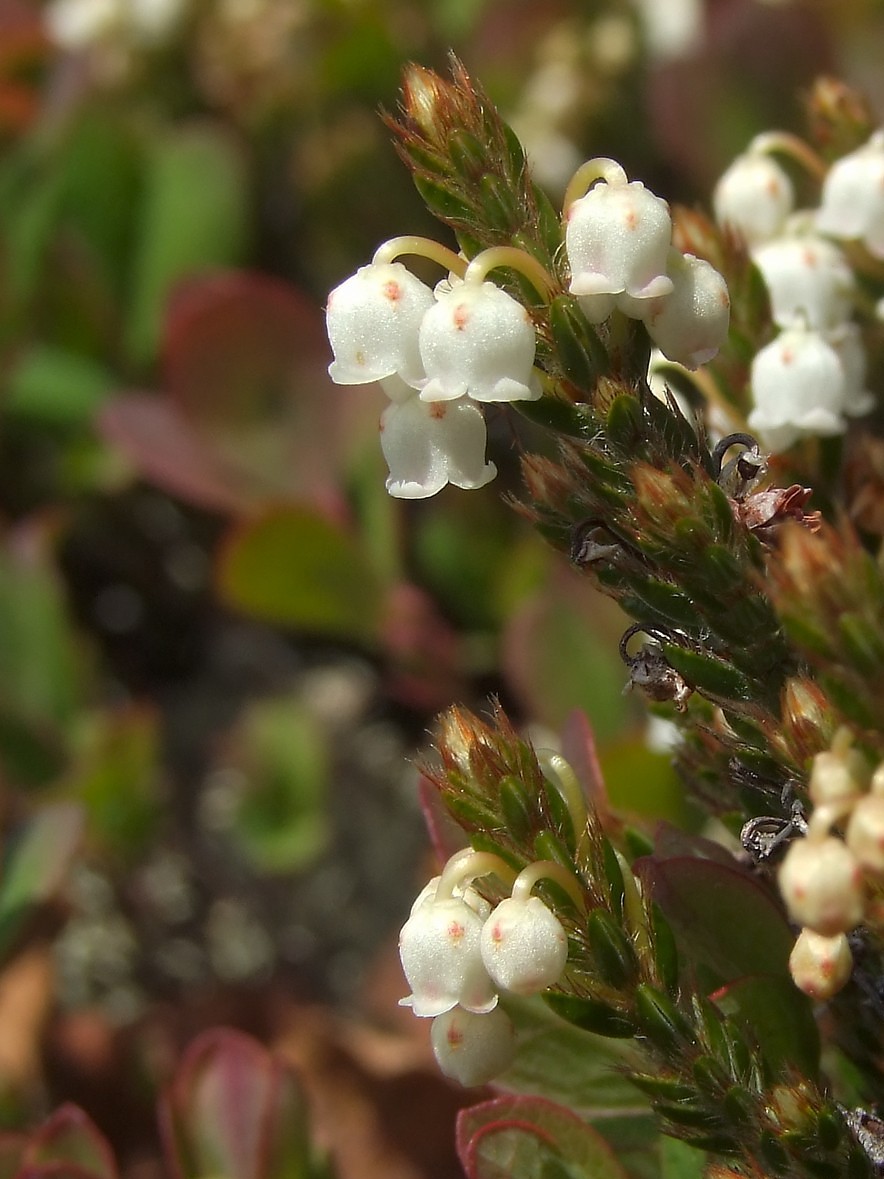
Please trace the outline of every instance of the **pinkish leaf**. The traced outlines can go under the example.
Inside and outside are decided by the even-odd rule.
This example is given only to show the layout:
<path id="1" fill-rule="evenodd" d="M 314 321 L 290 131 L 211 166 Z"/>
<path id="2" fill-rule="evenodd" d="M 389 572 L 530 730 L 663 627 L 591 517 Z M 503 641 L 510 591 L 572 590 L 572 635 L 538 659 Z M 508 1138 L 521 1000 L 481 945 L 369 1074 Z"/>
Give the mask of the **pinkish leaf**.
<path id="1" fill-rule="evenodd" d="M 160 1103 L 160 1125 L 166 1158 L 176 1179 L 200 1179 L 213 1175 L 233 1179 L 272 1179 L 282 1173 L 297 1179 L 306 1173 L 309 1153 L 302 1098 L 294 1076 L 258 1042 L 237 1031 L 220 1027 L 202 1034 L 190 1045 L 171 1086 Z"/>
<path id="2" fill-rule="evenodd" d="M 0 1179 L 15 1179 L 19 1172 L 27 1143 L 27 1137 L 24 1133 L 16 1132 L 1 1132 L 0 1137 Z"/>
<path id="3" fill-rule="evenodd" d="M 379 408 L 375 394 L 340 388 L 332 383 L 325 369 L 330 359 L 320 309 L 290 284 L 261 274 L 235 271 L 212 274 L 187 283 L 177 291 L 169 307 L 164 348 L 164 387 L 170 398 L 215 458 L 262 497 L 311 498 L 328 495 L 338 484 L 342 459 L 353 426 L 375 430 Z"/>
<path id="4" fill-rule="evenodd" d="M 661 821 L 657 826 L 654 833 L 654 860 L 690 857 L 711 860 L 733 869 L 739 869 L 738 862 L 728 849 L 713 840 L 688 832 L 667 821 Z"/>
<path id="5" fill-rule="evenodd" d="M 545 1100 L 531 1097 L 502 1097 L 460 1112 L 457 1125 L 457 1152 L 469 1179 L 535 1179 L 549 1162 L 558 1163 L 563 1172 L 577 1179 L 626 1179 L 626 1174 L 600 1134 L 567 1109 Z"/>
<path id="6" fill-rule="evenodd" d="M 74 1104 L 65 1104 L 55 1111 L 31 1137 L 23 1155 L 21 1175 L 74 1175 L 91 1179 L 116 1179 L 118 1170 L 114 1154 L 108 1142 L 85 1112 Z"/>
<path id="7" fill-rule="evenodd" d="M 432 846 L 440 864 L 444 864 L 453 854 L 466 846 L 467 838 L 463 829 L 456 823 L 440 800 L 439 791 L 426 776 L 421 775 L 418 785 L 419 802 Z"/>
<path id="8" fill-rule="evenodd" d="M 598 757 L 592 724 L 584 711 L 576 708 L 568 713 L 561 732 L 562 753 L 576 774 L 588 802 L 603 819 L 610 812 L 603 774 Z"/>
<path id="9" fill-rule="evenodd" d="M 248 496 L 217 459 L 174 404 L 150 393 L 131 392 L 116 397 L 103 408 L 98 419 L 99 428 L 107 441 L 119 449 L 135 467 L 140 475 L 167 491 L 197 505 L 226 512 L 242 510 L 248 503 Z"/>

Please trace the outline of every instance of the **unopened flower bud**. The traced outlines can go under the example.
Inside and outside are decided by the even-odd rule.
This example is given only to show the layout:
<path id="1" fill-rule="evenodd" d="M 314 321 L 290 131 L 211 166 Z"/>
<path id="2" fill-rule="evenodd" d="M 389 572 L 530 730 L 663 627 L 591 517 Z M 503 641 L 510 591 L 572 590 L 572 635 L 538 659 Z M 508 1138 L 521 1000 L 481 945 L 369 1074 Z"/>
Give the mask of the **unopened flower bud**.
<path id="1" fill-rule="evenodd" d="M 434 304 L 433 292 L 401 263 L 371 263 L 363 267 L 333 290 L 328 297 L 326 313 L 328 335 L 335 358 L 328 370 L 332 380 L 340 384 L 369 383 L 397 373 L 408 383 L 424 378 L 418 347 L 418 331 L 424 315 Z"/>
<path id="2" fill-rule="evenodd" d="M 494 910 L 484 925 L 481 936 L 481 955 L 488 973 L 499 987 L 523 995 L 534 995 L 559 981 L 566 963 L 568 950 L 567 937 L 561 923 L 538 896 L 530 896 L 526 899 L 512 897 L 501 902 Z"/>
<path id="3" fill-rule="evenodd" d="M 404 972 L 413 992 L 401 1005 L 411 1006 L 415 1015 L 423 1017 L 439 1015 L 460 1004 L 469 1011 L 480 1013 L 489 1012 L 497 1004 L 497 992 L 483 964 L 480 946 L 483 918 L 465 900 L 456 898 L 424 901 L 411 915 L 400 932 L 399 949 Z"/>
<path id="4" fill-rule="evenodd" d="M 649 301 L 648 310 L 642 316 L 652 340 L 669 360 L 693 369 L 712 360 L 728 336 L 730 301 L 727 286 L 721 274 L 708 262 L 672 248 L 667 272 L 673 283 L 673 290 L 668 294 Z"/>
<path id="5" fill-rule="evenodd" d="M 806 928 L 800 932 L 789 958 L 789 969 L 795 984 L 805 993 L 815 1000 L 827 1000 L 840 991 L 850 978 L 853 962 L 850 946 L 844 933 L 839 933 L 832 937 L 822 936 Z"/>
<path id="6" fill-rule="evenodd" d="M 884 875 L 884 798 L 879 795 L 869 795 L 857 802 L 852 811 L 846 831 L 846 844 L 864 871 L 879 877 Z"/>
<path id="7" fill-rule="evenodd" d="M 390 470 L 386 485 L 389 495 L 400 498 L 423 498 L 436 494 L 449 482 L 464 489 L 476 489 L 488 483 L 496 474 L 495 464 L 486 461 L 486 428 L 481 408 L 464 398 L 456 402 L 423 402 L 414 391 L 412 396 L 404 400 L 391 402 L 381 416 L 381 447 Z"/>
<path id="8" fill-rule="evenodd" d="M 794 204 L 794 196 L 792 184 L 787 174 L 773 158 L 763 152 L 749 151 L 737 157 L 717 182 L 713 195 L 713 209 L 718 225 L 729 226 L 740 234 L 751 247 L 773 238 L 780 233 Z"/>
<path id="9" fill-rule="evenodd" d="M 816 220 L 819 231 L 839 238 L 862 241 L 869 253 L 878 258 L 884 258 L 884 131 L 878 131 L 860 148 L 836 161 L 830 169 L 823 183 L 820 207 Z"/>
<path id="10" fill-rule="evenodd" d="M 800 235 L 777 238 L 763 245 L 752 254 L 753 260 L 761 272 L 770 295 L 772 317 L 779 327 L 786 328 L 803 325 L 815 330 L 828 331 L 844 323 L 852 313 L 855 282 L 852 272 L 839 248 L 817 234 L 805 233 Z"/>
<path id="11" fill-rule="evenodd" d="M 782 332 L 777 338 L 757 353 L 752 363 L 750 380 L 755 406 L 748 418 L 749 428 L 759 434 L 764 445 L 775 451 L 785 450 L 804 435 L 830 436 L 842 433 L 846 427 L 843 415 L 846 387 L 844 370 L 836 352 L 819 333 L 797 327 Z"/>
<path id="12" fill-rule="evenodd" d="M 869 766 L 861 753 L 852 746 L 849 730 L 842 728 L 835 736 L 831 749 L 817 754 L 813 760 L 808 787 L 811 799 L 817 807 L 847 804 L 860 797 L 866 790 L 870 776 Z"/>
<path id="13" fill-rule="evenodd" d="M 486 1014 L 474 1014 L 457 1006 L 436 1018 L 431 1027 L 431 1042 L 436 1059 L 443 1074 L 468 1087 L 487 1083 L 505 1071 L 512 1062 L 515 1052 L 515 1033 L 510 1019 L 502 1009 L 498 1008 Z"/>
<path id="14" fill-rule="evenodd" d="M 516 300 L 491 282 L 457 282 L 444 292 L 423 318 L 420 329 L 420 353 L 428 379 L 421 389 L 421 400 L 436 402 L 467 396 L 477 401 L 496 402 L 537 399 L 541 394 L 539 382 L 533 371 L 536 343 L 534 327 L 526 309 Z"/>
<path id="15" fill-rule="evenodd" d="M 843 841 L 833 835 L 819 840 L 799 839 L 793 843 L 787 853 L 779 872 L 779 884 L 782 895 L 792 920 L 824 936 L 830 937 L 853 928 L 862 920 L 864 909 L 862 877 L 858 863 Z"/>
<path id="16" fill-rule="evenodd" d="M 581 297 L 581 305 L 591 322 L 600 322 L 616 307 L 628 315 L 639 317 L 643 301 L 668 294 L 674 287 L 666 272 L 672 227 L 668 205 L 639 182 L 627 182 L 624 174 L 622 181 L 616 178 L 598 183 L 584 196 L 573 202 L 567 212 L 566 249 L 572 276 L 570 292 Z"/>

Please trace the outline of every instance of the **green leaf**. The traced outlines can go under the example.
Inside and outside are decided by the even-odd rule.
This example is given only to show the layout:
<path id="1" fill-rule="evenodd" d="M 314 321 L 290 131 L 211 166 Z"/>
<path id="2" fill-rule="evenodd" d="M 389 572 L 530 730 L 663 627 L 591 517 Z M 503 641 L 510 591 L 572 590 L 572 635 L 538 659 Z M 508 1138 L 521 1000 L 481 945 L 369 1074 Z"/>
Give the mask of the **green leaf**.
<path id="1" fill-rule="evenodd" d="M 564 1021 L 539 999 L 525 1000 L 507 996 L 505 1006 L 516 1028 L 518 1049 L 515 1062 L 496 1084 L 508 1091 L 542 1096 L 565 1105 L 593 1123 L 598 1119 L 628 1119 L 648 1115 L 648 1102 L 623 1075 L 623 1066 L 635 1063 L 634 1050 L 630 1044 L 591 1033 Z M 550 993 L 546 998 L 550 1006 L 560 1000 L 584 1002 L 576 997 Z"/>
<path id="2" fill-rule="evenodd" d="M 62 884 L 81 839 L 83 827 L 83 813 L 79 807 L 69 803 L 59 803 L 45 808 L 34 816 L 10 845 L 0 877 L 0 958 L 6 954 L 24 922 L 36 907 L 50 899 Z"/>
<path id="3" fill-rule="evenodd" d="M 542 1179 L 546 1176 L 568 1179 L 626 1179 L 626 1175 L 610 1148 L 601 1136 L 567 1109 L 541 1099 L 525 1097 L 503 1097 L 462 1111 L 458 1120 L 457 1140 L 459 1156 L 469 1179 Z"/>
<path id="4" fill-rule="evenodd" d="M 156 358 L 169 295 L 177 282 L 204 269 L 237 265 L 245 255 L 248 217 L 245 168 L 239 149 L 223 129 L 208 122 L 168 130 L 154 145 L 148 161 L 145 202 L 141 217 L 126 335 L 126 350 L 133 363 L 144 366 Z"/>
<path id="5" fill-rule="evenodd" d="M 112 375 L 96 363 L 86 358 L 48 344 L 38 344 L 25 353 L 14 366 L 9 375 L 3 407 L 5 413 L 28 419 L 48 427 L 73 427 L 89 425 L 98 409 L 111 393 L 116 382 Z"/>
<path id="6" fill-rule="evenodd" d="M 313 860 L 327 842 L 329 822 L 325 804 L 329 769 L 327 747 L 313 718 L 295 698 L 284 697 L 252 704 L 235 733 L 232 762 L 239 767 L 247 784 L 237 803 L 232 830 L 236 839 L 252 863 L 263 873 L 284 873 L 296 870 Z"/>
<path id="7" fill-rule="evenodd" d="M 39 1175 L 44 1167 L 46 1175 L 77 1175 L 81 1179 L 117 1179 L 118 1170 L 112 1149 L 107 1141 L 85 1112 L 73 1104 L 65 1104 L 55 1111 L 50 1117 L 33 1135 L 27 1145 L 24 1156 L 24 1173 Z"/>
<path id="8" fill-rule="evenodd" d="M 789 1068 L 796 1068 L 805 1076 L 814 1079 L 819 1071 L 820 1039 L 810 1000 L 797 989 L 789 976 L 760 974 L 737 980 L 715 996 L 716 1003 L 742 1027 L 756 1046 L 771 1071 L 771 1079 L 780 1079 Z"/>
<path id="9" fill-rule="evenodd" d="M 381 588 L 359 543 L 346 531 L 309 507 L 285 506 L 271 509 L 238 525 L 229 536 L 216 569 L 217 584 L 220 594 L 229 605 L 270 623 L 328 636 L 367 643 L 377 642 L 383 604 Z"/>

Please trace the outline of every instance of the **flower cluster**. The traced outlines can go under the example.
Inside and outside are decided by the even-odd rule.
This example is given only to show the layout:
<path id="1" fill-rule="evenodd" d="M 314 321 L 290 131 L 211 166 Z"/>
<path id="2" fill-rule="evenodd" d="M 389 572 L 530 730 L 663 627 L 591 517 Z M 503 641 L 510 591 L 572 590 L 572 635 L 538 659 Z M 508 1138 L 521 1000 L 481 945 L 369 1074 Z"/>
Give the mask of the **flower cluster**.
<path id="1" fill-rule="evenodd" d="M 571 273 L 570 292 L 577 296 L 589 323 L 601 323 L 615 310 L 643 322 L 652 341 L 667 359 L 693 369 L 713 359 L 728 334 L 730 302 L 725 280 L 711 264 L 672 246 L 672 224 L 668 204 L 637 181 L 630 182 L 621 166 L 612 160 L 601 158 L 588 161 L 574 176 L 565 195 L 565 247 Z M 583 196 L 575 195 L 590 184 Z"/>
<path id="2" fill-rule="evenodd" d="M 817 173 L 822 167 L 802 142 L 786 135 L 773 133 L 758 137 L 720 178 L 712 201 L 717 220 L 737 231 L 744 239 L 769 292 L 772 319 L 780 334 L 754 356 L 750 380 L 754 403 L 748 424 L 773 451 L 785 450 L 804 435 L 831 436 L 845 432 L 846 418 L 862 415 L 872 408 L 873 399 L 865 387 L 867 361 L 859 327 L 853 320 L 858 285 L 844 252 L 831 238 L 861 238 L 870 250 L 876 241 L 875 202 L 884 210 L 879 180 L 884 171 L 884 146 L 878 141 L 836 162 L 823 179 L 820 209 L 794 212 L 795 194 L 790 178 L 769 153 L 778 149 L 791 153 Z M 876 213 L 884 226 L 884 211 Z"/>
<path id="3" fill-rule="evenodd" d="M 449 482 L 463 488 L 479 488 L 495 476 L 496 467 L 485 460 L 486 435 L 482 404 L 537 399 L 542 391 L 534 367 L 536 340 L 531 317 L 519 302 L 486 278 L 488 271 L 504 263 L 542 272 L 538 281 L 545 287 L 545 272 L 520 250 L 486 250 L 469 264 L 443 247 L 426 239 L 404 238 L 385 243 L 371 262 L 330 292 L 327 305 L 327 330 L 335 357 L 328 373 L 339 384 L 363 384 L 379 381 L 390 401 L 381 418 L 381 446 L 391 472 L 386 487 L 391 494 L 405 499 L 432 496 Z M 432 290 L 395 258 L 405 252 L 423 254 L 449 266 L 451 274 Z"/>
<path id="4" fill-rule="evenodd" d="M 394 497 L 421 498 L 435 494 L 449 482 L 463 488 L 480 488 L 496 475 L 495 465 L 485 459 L 486 435 L 483 406 L 538 399 L 543 391 L 536 362 L 536 320 L 547 315 L 547 302 L 564 288 L 533 255 L 515 247 L 496 246 L 479 253 L 469 262 L 437 243 L 424 238 L 400 237 L 382 244 L 372 260 L 329 293 L 326 328 L 335 358 L 328 373 L 339 384 L 380 383 L 390 402 L 381 417 L 381 446 L 391 472 L 386 487 Z M 637 181 L 630 182 L 620 165 L 609 159 L 592 159 L 578 168 L 565 193 L 563 237 L 571 294 L 576 296 L 589 323 L 600 324 L 616 313 L 642 321 L 653 343 L 667 359 L 693 369 L 713 358 L 727 336 L 730 304 L 726 281 L 708 262 L 675 249 L 669 206 Z M 534 286 L 538 300 L 531 310 L 488 278 L 500 266 L 519 272 Z M 433 290 L 398 260 L 404 254 L 433 259 L 449 272 Z"/>
<path id="5" fill-rule="evenodd" d="M 445 867 L 420 893 L 400 934 L 400 959 L 412 993 L 401 1002 L 418 1016 L 434 1018 L 430 1039 L 442 1071 L 465 1085 L 481 1084 L 502 1072 L 511 1061 L 514 1049 L 514 1033 L 510 1019 L 498 1005 L 500 991 L 533 996 L 560 981 L 568 956 L 567 936 L 558 918 L 532 890 L 541 877 L 552 877 L 573 891 L 573 884 L 560 867 L 552 862 L 535 862 L 517 876 L 497 856 L 469 852 L 456 854 Z M 512 884 L 511 896 L 493 907 L 471 886 L 477 876 L 492 873 Z"/>
<path id="6" fill-rule="evenodd" d="M 815 756 L 808 789 L 815 808 L 805 836 L 792 843 L 780 869 L 779 885 L 791 918 L 803 927 L 790 958 L 790 968 L 798 987 L 815 998 L 828 999 L 846 984 L 852 969 L 852 958 L 846 934 L 867 918 L 871 887 L 884 880 L 884 762 L 873 774 L 863 755 L 853 747 L 848 729 L 838 731 L 830 750 Z"/>

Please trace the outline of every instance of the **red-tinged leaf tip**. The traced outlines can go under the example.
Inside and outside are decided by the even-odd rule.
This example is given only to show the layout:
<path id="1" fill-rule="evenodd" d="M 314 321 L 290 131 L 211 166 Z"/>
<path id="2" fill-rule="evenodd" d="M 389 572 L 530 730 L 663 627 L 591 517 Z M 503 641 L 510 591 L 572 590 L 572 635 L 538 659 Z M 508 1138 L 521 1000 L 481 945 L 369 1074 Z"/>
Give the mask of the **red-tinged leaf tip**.
<path id="1" fill-rule="evenodd" d="M 542 1171 L 544 1160 L 552 1156 L 567 1161 L 569 1169 L 590 1179 L 625 1179 L 625 1174 L 609 1146 L 597 1132 L 569 1110 L 545 1099 L 515 1096 L 499 1098 L 460 1112 L 457 1125 L 457 1148 L 459 1157 L 469 1179 L 531 1179 Z"/>
<path id="2" fill-rule="evenodd" d="M 26 1147 L 23 1158 L 23 1171 L 33 1170 L 42 1175 L 87 1176 L 91 1179 L 117 1179 L 118 1169 L 112 1148 L 97 1126 L 81 1108 L 72 1104 L 65 1104 L 55 1111 L 31 1137 Z"/>

